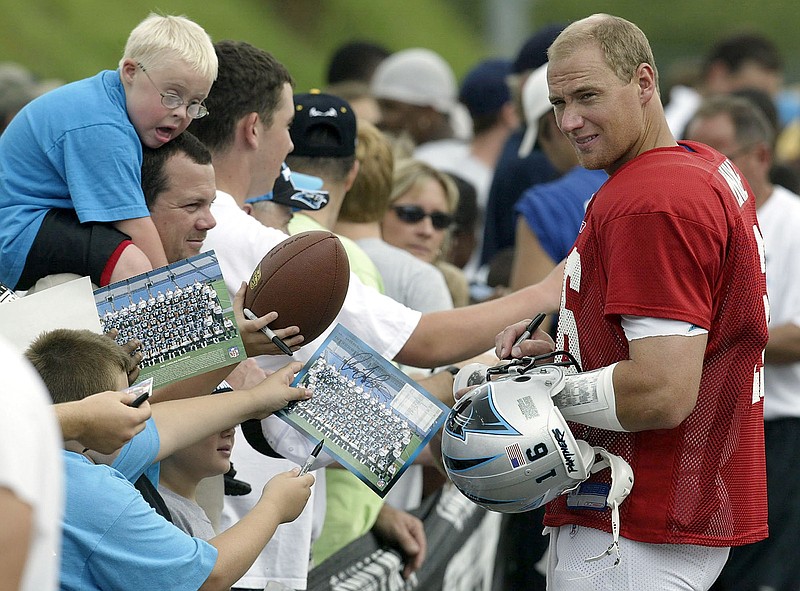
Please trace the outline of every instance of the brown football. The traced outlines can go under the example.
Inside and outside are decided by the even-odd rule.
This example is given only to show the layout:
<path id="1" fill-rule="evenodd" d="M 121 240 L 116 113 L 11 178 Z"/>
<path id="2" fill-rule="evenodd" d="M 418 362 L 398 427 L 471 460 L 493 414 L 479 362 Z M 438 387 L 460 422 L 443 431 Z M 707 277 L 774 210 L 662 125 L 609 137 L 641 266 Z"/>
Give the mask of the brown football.
<path id="1" fill-rule="evenodd" d="M 278 318 L 268 326 L 274 330 L 298 325 L 306 345 L 325 331 L 339 313 L 348 290 L 350 271 L 346 252 L 340 240 L 332 232 L 315 230 L 300 233 L 288 238 L 269 251 L 254 270 L 245 293 L 245 306 L 259 317 L 273 311 L 278 312 Z"/>

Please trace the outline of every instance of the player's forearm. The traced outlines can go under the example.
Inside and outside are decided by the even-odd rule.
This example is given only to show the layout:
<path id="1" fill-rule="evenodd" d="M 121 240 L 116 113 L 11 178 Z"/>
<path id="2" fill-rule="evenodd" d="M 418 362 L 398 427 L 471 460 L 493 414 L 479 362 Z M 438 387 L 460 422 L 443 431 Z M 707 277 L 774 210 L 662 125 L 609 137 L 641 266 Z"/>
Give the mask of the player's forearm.
<path id="1" fill-rule="evenodd" d="M 150 217 L 144 217 L 118 221 L 114 224 L 117 229 L 130 236 L 133 243 L 147 256 L 154 268 L 162 267 L 168 263 L 164 249 L 155 225 Z"/>
<path id="2" fill-rule="evenodd" d="M 252 510 L 233 526 L 208 541 L 219 550 L 217 560 L 211 573 L 199 591 L 209 591 L 219 589 L 228 589 L 245 574 L 272 537 L 281 521 L 272 503 L 258 502 Z"/>
<path id="3" fill-rule="evenodd" d="M 478 355 L 493 347 L 495 336 L 508 326 L 524 318 L 530 318 L 539 312 L 552 312 L 558 309 L 561 278 L 556 276 L 558 270 L 564 268 L 559 266 L 542 282 L 501 298 L 462 308 L 425 314 L 407 342 L 395 358 L 398 362 L 419 367 L 434 367 L 452 364 Z"/>
<path id="4" fill-rule="evenodd" d="M 613 382 L 616 399 L 616 410 L 621 424 L 627 431 L 635 431 L 676 428 L 690 414 L 696 404 L 702 370 L 702 363 L 706 340 L 705 336 L 684 337 L 680 336 L 652 337 L 632 341 L 630 347 L 632 360 L 618 362 L 613 374 Z"/>

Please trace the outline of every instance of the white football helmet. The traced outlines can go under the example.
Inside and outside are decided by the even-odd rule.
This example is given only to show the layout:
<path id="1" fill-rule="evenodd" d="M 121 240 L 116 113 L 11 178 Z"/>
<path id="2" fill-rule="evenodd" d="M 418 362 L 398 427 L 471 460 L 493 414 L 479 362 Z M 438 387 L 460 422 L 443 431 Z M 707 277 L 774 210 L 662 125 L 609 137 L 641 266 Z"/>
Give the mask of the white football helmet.
<path id="1" fill-rule="evenodd" d="M 625 460 L 602 449 L 593 447 L 583 440 L 576 440 L 561 413 L 552 401 L 552 396 L 562 390 L 566 374 L 561 366 L 545 365 L 535 367 L 531 364 L 518 372 L 508 372 L 507 377 L 486 382 L 466 394 L 454 405 L 445 423 L 442 438 L 442 457 L 447 474 L 455 485 L 467 498 L 491 511 L 507 513 L 523 512 L 537 508 L 576 487 L 593 473 L 608 467 L 612 467 L 612 484 L 606 505 L 615 510 L 629 493 L 633 484 L 633 473 Z"/>

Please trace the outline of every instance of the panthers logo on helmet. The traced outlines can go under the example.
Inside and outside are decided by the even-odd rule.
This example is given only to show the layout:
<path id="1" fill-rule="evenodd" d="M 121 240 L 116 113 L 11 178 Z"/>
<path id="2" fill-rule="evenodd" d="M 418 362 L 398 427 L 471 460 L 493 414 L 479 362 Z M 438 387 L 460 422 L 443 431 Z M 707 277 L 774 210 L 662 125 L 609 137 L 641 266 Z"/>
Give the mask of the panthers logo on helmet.
<path id="1" fill-rule="evenodd" d="M 504 420 L 495 407 L 491 393 L 493 386 L 486 383 L 482 388 L 489 389 L 484 396 L 477 392 L 472 396 L 462 398 L 449 415 L 445 425 L 446 432 L 464 441 L 468 432 L 488 434 L 519 436 L 520 433 Z"/>

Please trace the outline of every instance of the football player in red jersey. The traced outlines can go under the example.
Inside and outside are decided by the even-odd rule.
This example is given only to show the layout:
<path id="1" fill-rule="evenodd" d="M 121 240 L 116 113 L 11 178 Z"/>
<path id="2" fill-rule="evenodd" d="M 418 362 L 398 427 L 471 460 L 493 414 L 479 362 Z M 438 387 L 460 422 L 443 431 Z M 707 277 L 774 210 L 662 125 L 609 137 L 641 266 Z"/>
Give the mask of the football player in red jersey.
<path id="1" fill-rule="evenodd" d="M 700 143 L 676 142 L 666 123 L 658 89 L 658 74 L 648 40 L 638 26 L 618 17 L 598 13 L 569 25 L 549 48 L 548 86 L 558 125 L 572 143 L 584 168 L 604 170 L 611 176 L 589 203 L 582 228 L 570 254 L 554 272 L 563 276 L 556 350 L 566 350 L 583 366 L 555 400 L 577 437 L 626 458 L 637 479 L 631 494 L 620 507 L 621 560 L 616 566 L 607 538 L 611 528 L 610 512 L 593 509 L 607 495 L 608 477 L 602 474 L 549 504 L 545 521 L 551 532 L 548 589 L 709 589 L 724 565 L 731 547 L 764 539 L 768 533 L 763 436 L 763 350 L 767 340 L 767 304 L 762 240 L 756 219 L 753 193 L 728 158 Z M 526 324 L 518 323 L 501 332 L 496 341 L 499 358 L 541 353 L 543 333 L 513 346 Z"/>

